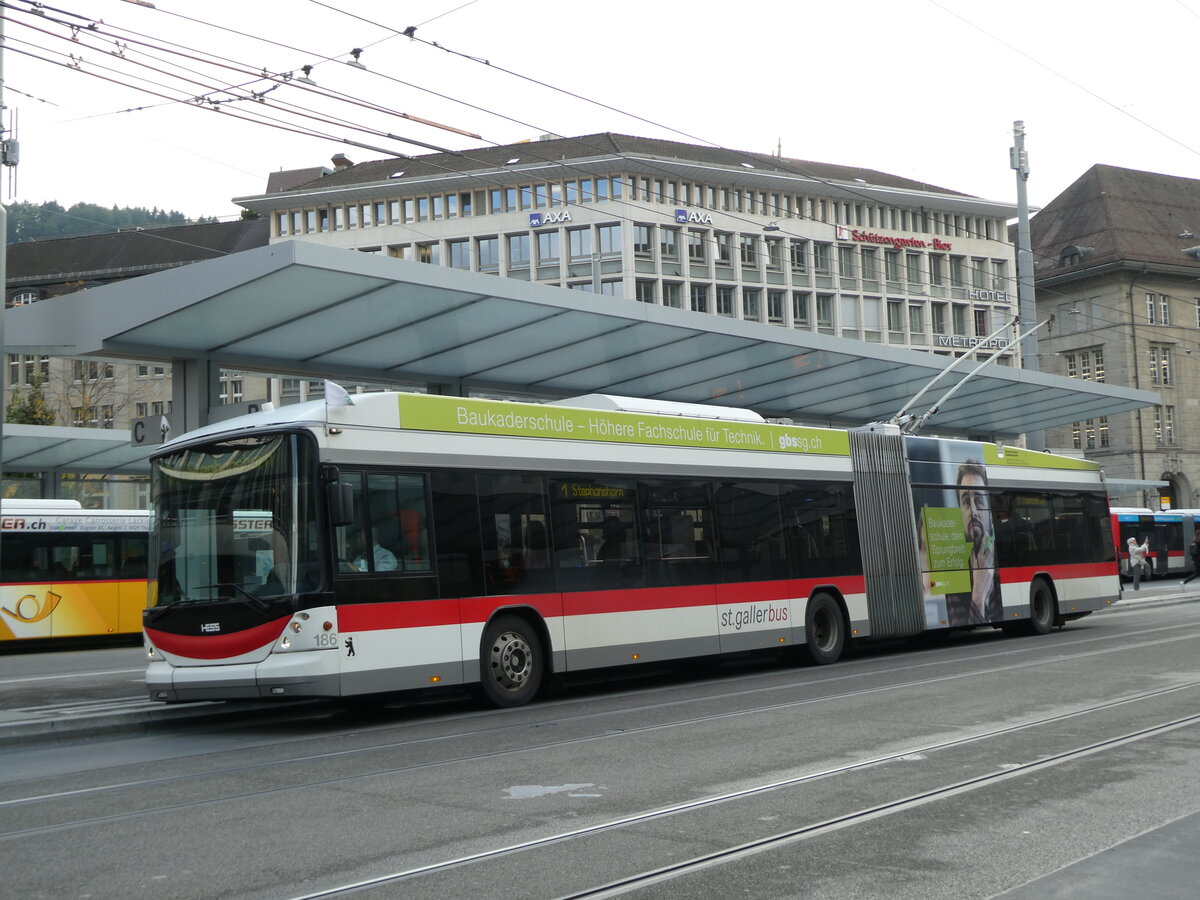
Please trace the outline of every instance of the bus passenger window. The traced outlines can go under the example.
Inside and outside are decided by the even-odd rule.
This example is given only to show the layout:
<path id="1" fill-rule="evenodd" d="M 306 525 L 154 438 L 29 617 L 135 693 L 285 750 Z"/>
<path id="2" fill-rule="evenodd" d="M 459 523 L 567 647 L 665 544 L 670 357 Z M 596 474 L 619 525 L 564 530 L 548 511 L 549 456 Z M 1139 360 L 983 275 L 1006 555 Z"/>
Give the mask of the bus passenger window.
<path id="1" fill-rule="evenodd" d="M 486 585 L 489 594 L 538 592 L 554 590 L 554 574 L 550 567 L 550 551 L 546 540 L 547 522 L 545 488 L 541 477 L 510 474 L 479 475 L 478 483 Z"/>
<path id="2" fill-rule="evenodd" d="M 712 524 L 714 516 L 709 483 L 670 480 L 639 483 L 639 492 L 649 585 L 701 584 L 715 581 Z"/>
<path id="3" fill-rule="evenodd" d="M 561 590 L 572 591 L 641 587 L 644 576 L 641 545 L 636 525 L 635 484 L 621 479 L 605 478 L 601 481 L 584 477 L 551 482 L 553 554 L 558 573 L 558 585 Z"/>
<path id="4" fill-rule="evenodd" d="M 339 572 L 343 574 L 362 573 L 429 573 L 433 567 L 429 550 L 428 517 L 424 476 L 409 474 L 369 473 L 364 480 L 362 473 L 342 471 L 341 481 L 350 485 L 355 515 L 354 523 L 338 527 L 335 538 Z"/>

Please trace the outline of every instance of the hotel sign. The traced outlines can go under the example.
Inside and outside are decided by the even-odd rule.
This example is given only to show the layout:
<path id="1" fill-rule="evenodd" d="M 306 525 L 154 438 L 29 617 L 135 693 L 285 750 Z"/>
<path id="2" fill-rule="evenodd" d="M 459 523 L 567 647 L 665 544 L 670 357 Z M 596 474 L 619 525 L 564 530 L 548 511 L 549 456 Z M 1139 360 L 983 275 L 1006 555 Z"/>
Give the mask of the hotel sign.
<path id="1" fill-rule="evenodd" d="M 998 349 L 1007 345 L 1008 341 L 998 338 L 986 339 L 973 337 L 955 336 L 946 336 L 942 335 L 936 337 L 936 346 L 959 349 Z"/>
<path id="2" fill-rule="evenodd" d="M 1003 291 L 976 289 L 969 289 L 967 292 L 968 299 L 1008 303 L 1010 300 L 1009 292 Z"/>

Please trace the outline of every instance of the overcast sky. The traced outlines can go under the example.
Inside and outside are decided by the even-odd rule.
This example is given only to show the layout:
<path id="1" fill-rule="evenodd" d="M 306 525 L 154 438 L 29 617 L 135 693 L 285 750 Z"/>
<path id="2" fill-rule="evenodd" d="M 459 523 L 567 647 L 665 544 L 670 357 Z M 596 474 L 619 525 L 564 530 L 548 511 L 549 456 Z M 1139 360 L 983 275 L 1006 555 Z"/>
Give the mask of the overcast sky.
<path id="1" fill-rule="evenodd" d="M 3 174 L 3 200 L 157 207 L 198 215 L 237 216 L 232 197 L 262 193 L 269 171 L 327 164 L 340 151 L 355 162 L 426 151 L 387 134 L 458 150 L 555 134 L 567 136 L 609 131 L 770 153 L 779 146 L 786 157 L 867 167 L 994 200 L 1015 202 L 1015 176 L 1008 164 L 1015 120 L 1024 120 L 1031 166 L 1029 202 L 1043 206 L 1097 162 L 1194 178 L 1200 174 L 1196 47 L 1200 32 L 1200 0 L 1147 0 L 1133 5 L 1107 0 L 943 0 L 740 3 L 663 0 L 426 0 L 421 3 L 362 0 L 161 0 L 152 9 L 127 0 L 52 0 L 38 17 L 27 0 L 7 0 L 3 67 L 7 124 L 15 121 L 22 162 Z M 481 138 L 419 124 L 397 113 L 434 121 Z M 262 72 L 294 75 L 286 85 L 262 77 Z M 277 128 L 237 119 L 275 116 Z M 345 65 L 356 47 L 366 71 Z M 296 83 L 308 64 L 315 89 Z M 417 41 L 396 34 L 415 24 Z M 135 77 L 154 95 L 130 89 Z M 317 138 L 283 128 L 324 133 Z"/>

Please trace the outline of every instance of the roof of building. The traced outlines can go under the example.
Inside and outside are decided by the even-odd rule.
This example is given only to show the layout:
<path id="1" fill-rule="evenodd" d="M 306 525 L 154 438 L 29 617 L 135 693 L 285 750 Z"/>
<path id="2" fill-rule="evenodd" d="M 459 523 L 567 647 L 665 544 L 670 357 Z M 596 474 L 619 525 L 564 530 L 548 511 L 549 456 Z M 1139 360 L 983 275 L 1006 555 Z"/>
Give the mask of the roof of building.
<path id="1" fill-rule="evenodd" d="M 305 168 L 273 172 L 268 175 L 267 193 L 277 193 L 291 190 L 301 185 L 323 177 L 332 173 L 332 170 L 325 166 L 316 166 Z"/>
<path id="2" fill-rule="evenodd" d="M 492 169 L 508 165 L 553 162 L 619 155 L 659 158 L 663 160 L 684 160 L 717 166 L 744 167 L 748 162 L 754 169 L 839 182 L 852 182 L 858 179 L 873 185 L 962 196 L 969 196 L 940 187 L 866 168 L 801 160 L 748 151 L 733 150 L 660 139 L 638 137 L 608 132 L 576 137 L 540 139 L 499 146 L 487 146 L 463 151 L 434 153 L 410 157 L 382 159 L 351 165 L 312 181 L 296 185 L 290 189 L 301 192 L 314 189 L 383 182 L 402 172 L 406 178 Z"/>
<path id="3" fill-rule="evenodd" d="M 1135 264 L 1197 270 L 1200 276 L 1200 261 L 1182 252 L 1200 244 L 1200 180 L 1098 164 L 1092 167 L 1034 216 L 1030 221 L 1031 245 L 1035 251 L 1035 270 L 1038 280 L 1091 271 L 1100 267 Z"/>
<path id="4" fill-rule="evenodd" d="M 103 281 L 143 274 L 267 245 L 269 241 L 269 222 L 265 219 L 241 219 L 233 222 L 198 224 L 24 242 L 8 246 L 6 281 L 9 287 L 80 280 Z"/>

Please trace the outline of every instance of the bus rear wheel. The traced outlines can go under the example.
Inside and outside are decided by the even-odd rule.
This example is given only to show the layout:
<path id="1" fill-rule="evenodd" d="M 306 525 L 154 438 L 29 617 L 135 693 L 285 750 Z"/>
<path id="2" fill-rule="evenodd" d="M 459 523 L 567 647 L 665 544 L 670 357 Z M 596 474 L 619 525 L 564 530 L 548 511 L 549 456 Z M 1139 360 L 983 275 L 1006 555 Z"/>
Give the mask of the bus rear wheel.
<path id="1" fill-rule="evenodd" d="M 1039 578 L 1034 581 L 1030 589 L 1030 619 L 1028 623 L 1028 629 L 1031 634 L 1041 635 L 1048 634 L 1053 628 L 1057 614 L 1056 605 L 1053 594 L 1047 582 Z"/>
<path id="2" fill-rule="evenodd" d="M 840 605 L 831 595 L 822 592 L 813 595 L 808 602 L 805 617 L 805 649 L 807 657 L 814 663 L 820 665 L 832 664 L 839 659 L 844 649 L 846 638 L 845 622 Z"/>
<path id="3" fill-rule="evenodd" d="M 544 674 L 545 664 L 542 644 L 534 628 L 525 620 L 516 616 L 501 616 L 492 622 L 485 631 L 481 647 L 480 674 L 482 694 L 489 703 L 498 707 L 515 707 L 529 702 L 538 691 Z"/>

